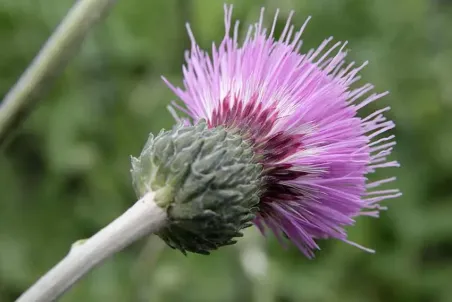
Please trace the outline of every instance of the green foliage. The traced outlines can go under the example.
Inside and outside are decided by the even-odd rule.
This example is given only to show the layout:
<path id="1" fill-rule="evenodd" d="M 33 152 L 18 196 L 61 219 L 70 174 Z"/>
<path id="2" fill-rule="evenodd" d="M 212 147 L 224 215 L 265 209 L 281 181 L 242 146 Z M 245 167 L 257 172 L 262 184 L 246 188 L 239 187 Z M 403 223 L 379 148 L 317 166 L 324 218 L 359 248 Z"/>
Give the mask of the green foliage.
<path id="1" fill-rule="evenodd" d="M 358 61 L 371 60 L 363 75 L 364 80 L 374 83 L 380 91 L 389 90 L 391 94 L 367 110 L 391 104 L 390 117 L 396 121 L 398 142 L 395 156 L 401 161 L 403 167 L 395 171 L 384 171 L 386 177 L 396 173 L 399 179 L 397 184 L 404 193 L 402 198 L 388 202 L 389 210 L 378 220 L 362 218 L 350 232 L 351 240 L 376 249 L 374 256 L 340 242 L 326 241 L 314 261 L 306 260 L 296 248 L 282 249 L 272 237 L 267 242 L 252 229 L 234 246 L 223 248 L 207 257 L 194 255 L 186 256 L 167 248 L 157 236 L 137 244 L 111 259 L 74 287 L 61 301 L 185 301 L 192 302 L 216 301 L 303 302 L 344 301 L 452 301 L 452 219 L 452 193 L 449 183 L 452 179 L 452 122 L 450 118 L 452 99 L 452 37 L 449 29 L 452 25 L 452 2 L 444 0 L 315 0 L 309 1 L 269 0 L 235 0 L 235 15 L 244 25 L 256 19 L 263 4 L 267 7 L 268 23 L 272 20 L 274 9 L 281 7 L 280 29 L 291 8 L 296 11 L 295 22 L 300 26 L 309 14 L 313 17 L 306 31 L 304 51 L 331 35 L 350 42 L 350 59 Z M 0 155 L 0 301 L 11 301 L 66 254 L 74 241 L 88 237 L 125 210 L 136 199 L 131 184 L 129 155 L 138 155 L 149 133 L 171 128 L 173 121 L 165 106 L 175 97 L 159 78 L 161 74 L 176 82 L 180 81 L 184 50 L 189 47 L 184 22 L 190 22 L 200 44 L 206 48 L 223 36 L 222 0 L 119 0 L 109 18 L 93 32 L 78 55 L 6 149 Z M 73 2 L 68 0 L 0 0 L 0 91 L 3 96 L 24 69 Z"/>

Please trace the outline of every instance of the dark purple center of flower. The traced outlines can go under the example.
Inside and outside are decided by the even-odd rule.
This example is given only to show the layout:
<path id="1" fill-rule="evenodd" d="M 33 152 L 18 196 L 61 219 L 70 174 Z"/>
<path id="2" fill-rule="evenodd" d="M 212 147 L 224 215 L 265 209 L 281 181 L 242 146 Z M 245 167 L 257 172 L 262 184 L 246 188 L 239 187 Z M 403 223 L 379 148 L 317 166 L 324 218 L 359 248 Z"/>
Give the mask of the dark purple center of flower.
<path id="1" fill-rule="evenodd" d="M 232 98 L 229 96 L 225 97 L 220 105 L 214 111 L 212 117 L 208 122 L 210 127 L 223 126 L 241 131 L 243 134 L 251 143 L 259 161 L 264 167 L 263 171 L 265 182 L 263 193 L 261 197 L 261 215 L 265 215 L 265 205 L 270 202 L 277 201 L 284 201 L 297 199 L 303 194 L 298 190 L 284 182 L 293 180 L 305 175 L 306 172 L 292 170 L 293 165 L 289 163 L 285 163 L 284 159 L 289 156 L 302 149 L 302 135 L 298 134 L 290 134 L 283 131 L 279 131 L 273 134 L 270 133 L 274 126 L 278 117 L 278 111 L 275 107 L 271 106 L 264 108 L 263 103 L 259 101 L 256 94 L 250 100 L 246 102 L 236 97 Z"/>

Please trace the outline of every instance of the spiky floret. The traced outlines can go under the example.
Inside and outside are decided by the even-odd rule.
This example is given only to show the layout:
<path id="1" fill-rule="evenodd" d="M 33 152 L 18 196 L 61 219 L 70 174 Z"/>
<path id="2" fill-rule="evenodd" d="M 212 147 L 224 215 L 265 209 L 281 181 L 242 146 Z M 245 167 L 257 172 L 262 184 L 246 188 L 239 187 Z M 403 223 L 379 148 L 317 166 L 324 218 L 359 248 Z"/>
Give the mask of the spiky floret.
<path id="1" fill-rule="evenodd" d="M 344 64 L 346 43 L 339 42 L 328 48 L 332 38 L 327 39 L 316 49 L 304 54 L 299 52 L 302 43 L 300 39 L 307 22 L 296 33 L 291 22 L 291 13 L 278 41 L 273 38 L 278 12 L 269 31 L 263 25 L 263 9 L 258 23 L 249 27 L 243 43 L 238 43 L 239 27 L 236 21 L 231 37 L 232 7 L 225 6 L 225 35 L 218 47 L 213 43 L 210 55 L 199 48 L 189 27 L 188 31 L 192 44 L 191 49 L 186 54 L 186 64 L 183 69 L 184 88 L 176 88 L 164 79 L 169 86 L 184 103 L 185 107 L 173 103 L 175 107 L 188 115 L 188 119 L 179 118 L 175 110 L 170 109 L 177 120 L 187 125 L 205 118 L 211 128 L 221 126 L 228 128 L 241 129 L 242 135 L 251 142 L 252 147 L 264 169 L 263 174 L 264 183 L 260 199 L 258 214 L 254 222 L 263 233 L 266 228 L 271 229 L 280 240 L 287 236 L 308 257 L 313 257 L 313 251 L 319 248 L 315 240 L 322 238 L 335 238 L 349 243 L 344 227 L 353 225 L 355 217 L 362 215 L 377 217 L 380 209 L 379 201 L 400 196 L 398 189 L 376 190 L 374 189 L 396 178 L 389 178 L 373 182 L 367 182 L 367 176 L 379 168 L 398 167 L 398 162 L 386 160 L 395 144 L 393 135 L 382 136 L 395 125 L 382 114 L 390 107 L 381 109 L 362 119 L 357 114 L 359 109 L 384 96 L 387 92 L 370 94 L 374 87 L 370 83 L 354 89 L 350 86 L 359 80 L 358 73 L 367 63 L 355 68 L 354 63 Z"/>

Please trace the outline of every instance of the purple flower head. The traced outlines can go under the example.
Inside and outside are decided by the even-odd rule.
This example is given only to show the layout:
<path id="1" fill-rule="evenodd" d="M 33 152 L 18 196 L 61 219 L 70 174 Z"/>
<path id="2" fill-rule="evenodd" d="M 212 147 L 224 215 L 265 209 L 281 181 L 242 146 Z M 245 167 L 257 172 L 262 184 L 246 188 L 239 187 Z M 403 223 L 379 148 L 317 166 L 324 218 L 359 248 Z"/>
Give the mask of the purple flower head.
<path id="1" fill-rule="evenodd" d="M 363 215 L 377 217 L 383 207 L 379 205 L 379 201 L 400 196 L 399 190 L 384 190 L 374 189 L 381 185 L 393 181 L 394 177 L 368 183 L 366 176 L 379 168 L 400 166 L 397 162 L 386 160 L 395 144 L 393 135 L 384 134 L 396 125 L 383 116 L 389 107 L 378 110 L 363 119 L 357 115 L 358 110 L 388 93 L 370 93 L 374 85 L 368 84 L 352 89 L 351 85 L 360 79 L 359 72 L 367 63 L 357 67 L 353 63 L 344 65 L 346 43 L 339 42 L 331 46 L 331 38 L 326 39 L 318 47 L 305 54 L 299 52 L 302 43 L 300 39 L 307 22 L 297 32 L 291 24 L 291 14 L 279 39 L 273 37 L 277 15 L 270 30 L 263 27 L 263 9 L 258 23 L 251 25 L 242 44 L 238 40 L 239 22 L 231 29 L 232 7 L 225 6 L 225 36 L 218 47 L 213 43 L 210 55 L 199 48 L 189 26 L 188 30 L 192 45 L 186 56 L 186 65 L 183 69 L 184 88 L 177 88 L 165 81 L 186 106 L 173 105 L 191 118 L 181 120 L 173 109 L 173 114 L 177 120 L 189 124 L 204 118 L 210 127 L 222 126 L 240 130 L 252 145 L 257 159 L 263 165 L 265 184 L 260 198 L 259 211 L 253 223 L 264 233 L 265 229 L 270 229 L 282 243 L 287 237 L 308 257 L 313 257 L 313 251 L 319 249 L 316 239 L 333 238 L 361 247 L 347 240 L 346 226 L 353 225 L 355 217 Z"/>

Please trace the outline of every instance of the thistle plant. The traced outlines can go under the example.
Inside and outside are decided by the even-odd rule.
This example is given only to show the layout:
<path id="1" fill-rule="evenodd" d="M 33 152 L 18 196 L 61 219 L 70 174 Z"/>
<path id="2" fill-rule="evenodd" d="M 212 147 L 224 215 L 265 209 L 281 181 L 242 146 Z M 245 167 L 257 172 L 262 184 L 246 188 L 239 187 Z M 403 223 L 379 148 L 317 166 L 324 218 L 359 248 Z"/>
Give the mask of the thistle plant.
<path id="1" fill-rule="evenodd" d="M 225 36 L 218 46 L 213 44 L 210 54 L 200 49 L 189 27 L 191 49 L 187 51 L 183 87 L 176 87 L 164 80 L 179 98 L 170 109 L 177 123 L 173 128 L 150 136 L 139 157 L 132 157 L 132 179 L 139 201 L 120 217 L 91 238 L 75 246 L 65 259 L 33 286 L 19 301 L 48 301 L 56 298 L 99 262 L 142 237 L 154 232 L 171 247 L 185 253 L 189 252 L 207 254 L 223 246 L 235 243 L 243 229 L 255 225 L 265 235 L 269 229 L 282 243 L 290 241 L 306 256 L 312 258 L 319 248 L 318 240 L 332 238 L 372 251 L 349 240 L 345 228 L 352 225 L 359 216 L 377 217 L 383 208 L 381 201 L 400 196 L 398 189 L 379 189 L 382 185 L 394 181 L 394 177 L 369 181 L 368 176 L 380 168 L 397 167 L 399 163 L 387 159 L 395 144 L 394 135 L 385 134 L 395 125 L 383 115 L 390 107 L 380 109 L 363 118 L 358 115 L 359 110 L 388 93 L 372 93 L 372 84 L 354 85 L 360 78 L 359 73 L 365 65 L 345 64 L 346 44 L 340 42 L 330 45 L 332 38 L 326 39 L 315 49 L 301 54 L 301 36 L 307 22 L 297 31 L 291 23 L 291 14 L 278 40 L 274 38 L 277 13 L 270 29 L 264 27 L 264 9 L 257 23 L 249 27 L 243 42 L 239 41 L 239 23 L 232 23 L 232 6 L 225 6 Z"/>
<path id="2" fill-rule="evenodd" d="M 379 137 L 395 126 L 393 122 L 386 119 L 383 114 L 389 107 L 381 109 L 362 119 L 357 114 L 358 110 L 384 96 L 386 92 L 369 94 L 373 87 L 370 83 L 354 89 L 349 86 L 359 80 L 359 72 L 367 63 L 355 68 L 354 63 L 344 66 L 346 43 L 339 42 L 329 47 L 332 38 L 324 40 L 319 47 L 304 54 L 298 52 L 302 44 L 300 38 L 309 18 L 299 31 L 295 32 L 289 18 L 278 41 L 273 38 L 277 17 L 277 13 L 270 31 L 263 26 L 263 9 L 259 21 L 250 27 L 243 43 L 239 43 L 238 33 L 239 22 L 232 27 L 232 7 L 225 7 L 225 23 L 226 35 L 217 48 L 214 44 L 210 55 L 199 48 L 190 29 L 191 49 L 186 55 L 186 65 L 184 69 L 184 88 L 177 88 L 165 81 L 186 106 L 173 105 L 190 118 L 181 118 L 172 110 L 176 120 L 185 125 L 198 124 L 206 120 L 210 131 L 215 132 L 220 127 L 231 133 L 236 133 L 248 143 L 248 152 L 252 153 L 251 162 L 262 167 L 258 179 L 259 203 L 250 208 L 250 214 L 255 215 L 252 221 L 263 233 L 269 228 L 282 242 L 286 237 L 292 242 L 308 257 L 314 257 L 313 251 L 318 249 L 317 239 L 334 238 L 356 245 L 348 240 L 344 227 L 354 224 L 354 218 L 361 215 L 377 217 L 380 209 L 379 201 L 400 196 L 399 190 L 374 190 L 381 185 L 395 179 L 390 178 L 372 182 L 367 182 L 367 176 L 379 168 L 399 166 L 398 162 L 386 160 L 395 144 L 393 135 Z M 227 177 L 244 177 L 240 172 Z"/>

